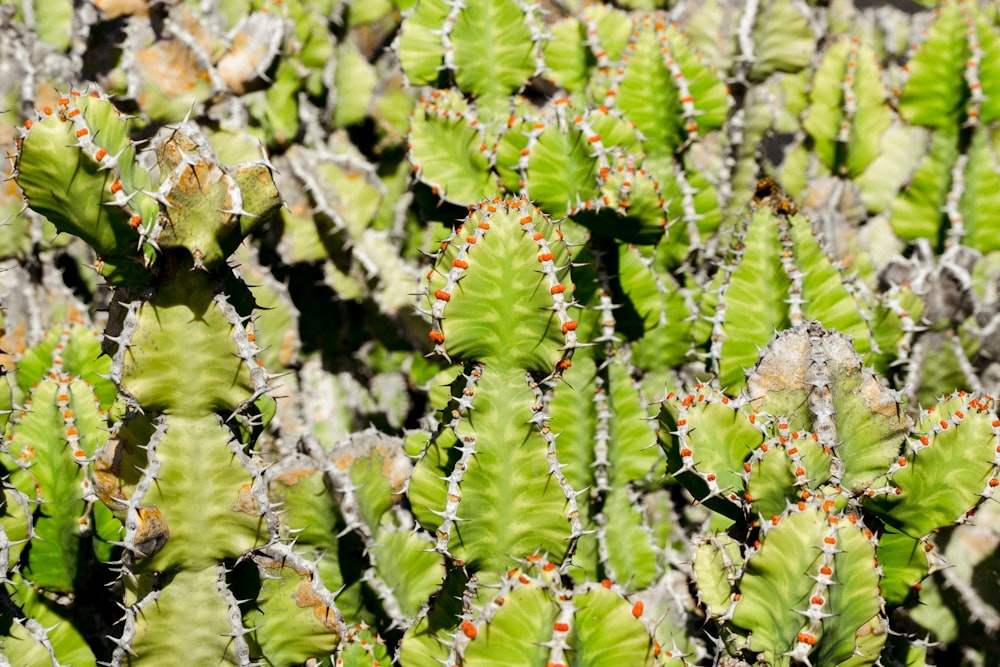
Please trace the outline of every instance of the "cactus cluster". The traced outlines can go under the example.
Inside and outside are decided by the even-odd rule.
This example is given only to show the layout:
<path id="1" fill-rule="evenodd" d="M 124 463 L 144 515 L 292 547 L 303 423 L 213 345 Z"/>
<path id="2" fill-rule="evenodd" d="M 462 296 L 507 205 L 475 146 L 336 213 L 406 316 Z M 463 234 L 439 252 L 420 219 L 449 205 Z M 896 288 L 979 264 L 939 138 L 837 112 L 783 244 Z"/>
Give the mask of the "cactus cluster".
<path id="1" fill-rule="evenodd" d="M 958 392 L 925 409 L 911 422 L 893 392 L 866 369 L 847 336 L 829 331 L 814 321 L 778 334 L 764 349 L 756 366 L 746 375 L 747 393 L 734 398 L 707 387 L 683 397 L 668 396 L 659 415 L 669 471 L 699 500 L 731 521 L 746 539 L 735 539 L 732 533 L 707 536 L 697 547 L 693 568 L 700 595 L 720 627 L 729 653 L 760 653 L 769 665 L 786 657 L 818 664 L 869 663 L 879 655 L 890 627 L 885 610 L 905 604 L 912 591 L 939 563 L 931 533 L 971 518 L 980 504 L 992 498 L 998 485 L 1000 424 L 992 396 Z"/>
<path id="2" fill-rule="evenodd" d="M 839 0 L 536 2 L 529 0 L 259 0 L 162 3 L 26 1 L 0 6 L 0 142 L 9 158 L 0 195 L 0 364 L 0 665 L 539 665 L 790 665 L 993 664 L 1000 621 L 996 492 L 1000 482 L 1000 293 L 1000 10 L 988 0 L 929 0 L 903 7 Z"/>

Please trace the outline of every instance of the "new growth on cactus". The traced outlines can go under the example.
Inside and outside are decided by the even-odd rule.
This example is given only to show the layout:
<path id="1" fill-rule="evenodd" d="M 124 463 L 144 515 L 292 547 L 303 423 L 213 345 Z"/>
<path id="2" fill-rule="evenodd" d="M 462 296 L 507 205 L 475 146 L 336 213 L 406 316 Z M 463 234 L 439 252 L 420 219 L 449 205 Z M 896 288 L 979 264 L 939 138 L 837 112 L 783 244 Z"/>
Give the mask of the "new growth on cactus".
<path id="1" fill-rule="evenodd" d="M 1000 202 L 1000 9 L 986 0 L 899 3 L 695 0 L 605 2 L 509 0 L 267 0 L 159 3 L 24 1 L 0 8 L 0 144 L 8 158 L 0 214 L 0 665 L 532 665 L 992 665 L 1000 629 L 997 488 L 1000 484 L 998 230 Z"/>

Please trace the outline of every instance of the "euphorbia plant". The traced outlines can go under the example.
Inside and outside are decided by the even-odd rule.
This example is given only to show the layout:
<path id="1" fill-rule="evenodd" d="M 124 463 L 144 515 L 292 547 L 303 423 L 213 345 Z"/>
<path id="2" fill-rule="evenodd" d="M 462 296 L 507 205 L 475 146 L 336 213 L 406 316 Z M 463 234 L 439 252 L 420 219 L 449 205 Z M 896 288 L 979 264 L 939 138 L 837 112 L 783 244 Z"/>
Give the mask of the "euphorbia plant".
<path id="1" fill-rule="evenodd" d="M 12 664 L 174 663 L 283 664 L 580 664 L 629 663 L 885 664 L 982 657 L 998 627 L 994 581 L 978 574 L 995 558 L 983 535 L 995 537 L 996 435 L 997 225 L 1000 20 L 992 4 L 949 0 L 932 11 L 774 0 L 746 3 L 546 3 L 506 1 L 128 3 L 98 0 L 0 12 L 4 144 L 13 177 L 0 192 L 0 278 L 6 375 L 0 450 L 0 653 Z M 931 629 L 942 646 L 915 638 Z"/>

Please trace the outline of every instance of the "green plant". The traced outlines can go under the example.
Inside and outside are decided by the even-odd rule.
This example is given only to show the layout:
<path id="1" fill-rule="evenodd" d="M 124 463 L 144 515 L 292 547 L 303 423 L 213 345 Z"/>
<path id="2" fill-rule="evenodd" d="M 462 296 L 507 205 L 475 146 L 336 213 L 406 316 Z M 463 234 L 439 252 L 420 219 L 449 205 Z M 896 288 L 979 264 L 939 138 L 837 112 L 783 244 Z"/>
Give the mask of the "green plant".
<path id="1" fill-rule="evenodd" d="M 932 531 L 967 520 L 998 486 L 997 429 L 1000 423 L 991 398 L 960 392 L 923 411 L 912 426 L 894 394 L 863 366 L 849 339 L 812 322 L 778 334 L 768 345 L 747 378 L 748 396 L 733 399 L 705 387 L 684 397 L 669 397 L 660 415 L 669 470 L 698 500 L 732 520 L 740 533 L 708 537 L 698 547 L 694 565 L 699 591 L 712 616 L 719 621 L 729 653 L 760 652 L 767 663 L 814 660 L 819 664 L 838 664 L 852 659 L 866 665 L 878 656 L 887 637 L 887 611 L 908 602 L 912 590 L 938 563 L 933 553 Z"/>
<path id="2" fill-rule="evenodd" d="M 989 2 L 948 0 L 925 11 L 838 1 L 536 3 L 519 0 L 273 1 L 28 3 L 0 7 L 1 139 L 12 164 L 0 198 L 0 298 L 7 384 L 0 393 L 0 654 L 8 664 L 541 664 L 993 664 L 1000 625 L 994 495 L 998 477 L 997 209 L 1000 106 L 1000 12 Z"/>

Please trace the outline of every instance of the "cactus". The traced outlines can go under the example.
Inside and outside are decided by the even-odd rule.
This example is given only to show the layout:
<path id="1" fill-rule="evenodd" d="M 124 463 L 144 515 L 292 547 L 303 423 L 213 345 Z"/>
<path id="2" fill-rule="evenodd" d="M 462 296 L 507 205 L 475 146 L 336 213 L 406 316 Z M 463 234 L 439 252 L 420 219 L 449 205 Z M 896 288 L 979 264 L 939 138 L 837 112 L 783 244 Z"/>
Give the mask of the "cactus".
<path id="1" fill-rule="evenodd" d="M 20 358 L 14 384 L 5 385 L 6 418 L 2 465 L 6 471 L 0 533 L 2 540 L 6 609 L 15 627 L 20 626 L 4 644 L 9 659 L 40 663 L 46 651 L 53 659 L 94 660 L 89 648 L 77 629 L 61 621 L 87 606 L 85 597 L 93 593 L 93 566 L 110 558 L 113 543 L 118 539 L 117 523 L 107 508 L 98 501 L 92 460 L 107 440 L 106 414 L 115 396 L 114 386 L 102 376 L 109 370 L 108 358 L 97 360 L 100 348 L 97 332 L 79 324 L 71 329 L 50 331 L 45 340 Z M 51 605 L 45 597 L 62 600 L 62 605 Z M 53 625 L 66 626 L 53 633 Z"/>
<path id="2" fill-rule="evenodd" d="M 997 487 L 996 414 L 991 397 L 959 393 L 924 411 L 912 425 L 893 393 L 865 368 L 849 339 L 811 322 L 779 334 L 762 352 L 759 362 L 746 376 L 747 394 L 733 398 L 707 389 L 682 397 L 667 397 L 660 414 L 669 471 L 708 506 L 752 530 L 745 544 L 725 535 L 707 538 L 698 548 L 695 565 L 698 586 L 713 617 L 717 620 L 730 654 L 761 654 L 769 665 L 788 659 L 830 664 L 852 659 L 873 665 L 878 658 L 889 626 L 882 607 L 903 605 L 908 589 L 927 576 L 934 561 L 909 554 L 932 551 L 931 532 L 956 522 L 965 522 Z"/>
<path id="3" fill-rule="evenodd" d="M 98 271 L 112 281 L 137 279 L 142 274 L 144 261 L 153 250 L 145 244 L 145 231 L 154 225 L 158 210 L 156 201 L 147 193 L 153 188 L 148 173 L 135 167 L 135 148 L 128 136 L 127 122 L 108 100 L 77 94 L 59 98 L 58 108 L 44 107 L 42 118 L 25 122 L 29 133 L 22 142 L 16 167 L 16 179 L 30 205 L 54 224 L 60 231 L 80 236 L 97 252 Z M 53 190 L 50 179 L 54 177 L 66 187 Z M 55 150 L 63 146 L 73 146 L 68 152 Z"/>
<path id="4" fill-rule="evenodd" d="M 121 598 L 124 615 L 116 620 L 107 646 L 111 664 L 123 664 L 131 654 L 144 662 L 171 661 L 182 651 L 200 660 L 300 662 L 332 653 L 354 660 L 387 660 L 385 644 L 363 624 L 367 615 L 355 613 L 349 626 L 331 591 L 344 586 L 346 574 L 303 555 L 289 546 L 298 529 L 275 511 L 285 487 L 311 488 L 293 481 L 303 473 L 292 469 L 267 477 L 261 453 L 253 448 L 274 412 L 271 381 L 257 339 L 257 321 L 265 339 L 278 335 L 252 316 L 256 298 L 226 263 L 244 236 L 273 216 L 279 203 L 268 163 L 261 161 L 225 168 L 196 128 L 184 126 L 162 133 L 155 142 L 156 171 L 151 172 L 126 138 L 106 176 L 98 166 L 67 170 L 62 165 L 110 159 L 105 145 L 61 144 L 51 126 L 62 127 L 81 115 L 89 125 L 71 132 L 78 138 L 123 134 L 125 125 L 106 97 L 68 95 L 62 108 L 28 125 L 17 164 L 16 177 L 29 203 L 63 231 L 83 237 L 98 255 L 97 269 L 115 286 L 103 345 L 101 402 L 76 386 L 97 372 L 79 362 L 100 356 L 101 347 L 95 339 L 88 353 L 54 340 L 32 349 L 19 361 L 19 379 L 26 394 L 32 377 L 52 376 L 33 390 L 29 411 L 12 420 L 6 453 L 14 460 L 5 505 L 26 510 L 5 534 L 5 545 L 31 543 L 30 551 L 14 550 L 33 586 L 73 594 L 78 557 L 63 552 L 76 544 L 75 532 L 97 533 L 103 547 L 93 547 Z M 340 520 L 361 537 L 371 563 L 362 581 L 384 596 L 384 613 L 399 625 L 415 614 L 436 583 L 427 577 L 426 542 L 382 522 L 394 490 L 376 487 L 391 452 L 364 449 L 351 456 L 352 477 L 340 472 L 344 459 L 313 468 L 341 499 L 325 510 L 329 534 L 297 541 L 337 552 L 336 523 Z M 37 623 L 46 617 L 29 594 L 18 594 L 10 600 L 31 635 L 9 634 L 13 646 L 34 642 L 49 651 L 54 664 L 87 650 L 68 642 L 58 649 Z M 64 512 L 32 521 L 29 504 L 49 498 L 65 508 L 79 493 L 84 488 L 78 514 Z M 44 439 L 61 446 L 67 439 L 74 455 L 36 451 L 40 419 L 64 435 Z M 296 617 L 309 629 L 293 642 L 276 630 L 270 616 Z M 74 192 L 110 192 L 92 208 L 68 206 Z M 355 461 L 372 460 L 367 485 Z M 157 210 L 146 220 L 135 210 L 151 201 Z M 320 515 L 293 512 L 290 519 L 308 521 Z M 398 578 L 408 570 L 428 583 Z M 203 378 L 192 395 L 188 378 Z M 48 470 L 59 461 L 70 473 Z M 275 362 L 287 366 L 293 359 L 278 355 Z M 355 487 L 367 487 L 362 499 L 353 494 Z M 387 554 L 379 568 L 376 552 Z M 324 458 L 318 446 L 312 462 Z M 44 466 L 31 465 L 40 453 Z M 405 586 L 417 592 L 402 597 Z"/>
<path id="5" fill-rule="evenodd" d="M 595 316 L 578 310 L 565 234 L 525 199 L 483 200 L 441 246 L 426 287 L 434 350 L 461 365 L 430 441 L 411 436 L 412 451 L 419 457 L 407 493 L 417 519 L 437 537 L 435 548 L 459 567 L 445 581 L 443 590 L 465 590 L 461 609 L 442 598 L 403 640 L 402 663 L 423 664 L 430 658 L 474 664 L 513 649 L 529 664 L 564 664 L 570 653 L 600 663 L 610 628 L 621 626 L 622 640 L 615 644 L 615 655 L 643 665 L 661 656 L 661 647 L 675 643 L 666 625 L 657 630 L 635 623 L 660 569 L 645 515 L 634 507 L 657 464 L 652 430 L 643 423 L 643 407 L 623 365 L 610 359 L 600 368 L 591 350 L 581 349 L 581 335 L 591 336 L 603 331 Z M 592 603 L 608 630 L 587 630 L 583 621 Z M 533 638 L 519 648 L 496 641 L 494 632 Z M 517 572 L 526 564 L 540 563 L 545 584 Z M 521 409 L 510 409 L 514 396 L 520 396 Z M 525 629 L 505 629 L 515 618 Z M 603 580 L 615 595 L 593 585 Z M 564 589 L 568 576 L 577 583 Z"/>
<path id="6" fill-rule="evenodd" d="M 266 221 L 278 203 L 266 165 L 245 165 L 229 172 L 220 166 L 204 144 L 175 130 L 156 146 L 161 185 L 151 194 L 152 176 L 139 164 L 124 124 L 108 100 L 97 95 L 69 95 L 60 110 L 36 121 L 22 141 L 16 176 L 32 208 L 45 214 L 60 231 L 78 235 L 95 248 L 99 266 L 118 287 L 113 297 L 110 323 L 104 339 L 109 361 L 106 372 L 118 388 L 115 409 L 103 421 L 112 434 L 97 446 L 81 447 L 79 457 L 93 462 L 93 489 L 84 499 L 101 499 L 125 524 L 117 543 L 124 549 L 117 568 L 127 585 L 125 625 L 111 660 L 120 663 L 128 651 L 160 651 L 182 638 L 228 628 L 194 619 L 181 636 L 171 631 L 171 623 L 157 624 L 160 614 L 179 624 L 185 622 L 172 601 L 212 592 L 205 582 L 215 582 L 226 590 L 217 568 L 265 540 L 258 519 L 269 506 L 255 507 L 252 484 L 261 484 L 259 466 L 245 453 L 240 466 L 232 456 L 248 444 L 269 389 L 245 320 L 229 300 L 220 266 L 253 224 Z M 214 640 L 197 643 L 202 656 L 221 655 L 227 650 L 223 632 Z M 223 374 L 208 373 L 195 396 L 186 390 L 186 377 L 198 376 L 203 363 Z M 242 443 L 215 414 L 221 412 L 230 423 L 239 416 L 245 424 Z M 187 366 L 180 364 L 169 351 L 180 339 L 188 342 Z M 217 620 L 225 621 L 225 599 L 202 598 L 205 608 L 222 609 Z M 201 478 L 183 462 L 199 459 L 209 464 Z M 213 496 L 221 500 L 207 518 L 198 519 L 192 508 L 210 509 Z M 163 570 L 177 571 L 170 587 L 158 582 Z M 78 428 L 67 424 L 66 431 L 71 447 L 75 445 Z M 213 548 L 208 551 L 193 549 L 201 534 Z M 79 415 L 81 399 L 72 400 L 65 413 Z M 155 599 L 159 604 L 144 611 L 137 626 L 135 613 Z M 233 359 L 226 370 L 217 365 L 223 356 Z M 246 301 L 236 282 L 229 291 Z M 77 144 L 65 142 L 68 133 L 78 138 Z"/>
<path id="7" fill-rule="evenodd" d="M 214 664 L 723 664 L 988 664 L 997 628 L 995 562 L 997 460 L 997 145 L 1000 14 L 982 0 L 927 0 L 908 8 L 784 0 L 585 3 L 516 0 L 146 3 L 118 0 L 42 5 L 25 0 L 0 9 L 0 142 L 11 161 L 0 197 L 0 357 L 8 383 L 0 387 L 0 664 L 175 664 L 179 658 Z"/>

